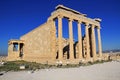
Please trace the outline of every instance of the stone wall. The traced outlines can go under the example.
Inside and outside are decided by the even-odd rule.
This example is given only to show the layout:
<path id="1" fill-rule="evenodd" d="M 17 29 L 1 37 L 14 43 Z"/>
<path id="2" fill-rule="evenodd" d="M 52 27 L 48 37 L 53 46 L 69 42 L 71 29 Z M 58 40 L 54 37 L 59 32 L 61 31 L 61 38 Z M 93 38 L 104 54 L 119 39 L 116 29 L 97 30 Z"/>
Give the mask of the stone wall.
<path id="1" fill-rule="evenodd" d="M 24 51 L 23 55 L 24 53 L 23 59 L 27 61 L 36 62 L 42 62 L 44 63 L 49 61 L 47 60 L 51 61 L 49 60 L 53 59 L 54 55 L 51 54 L 53 54 L 52 51 L 52 47 L 51 49 L 52 43 L 53 43 L 54 45 L 55 41 L 54 44 L 53 42 L 52 37 L 53 33 L 52 35 L 53 32 L 51 32 L 52 27 L 51 29 L 52 24 L 51 26 L 50 23 L 51 22 L 48 22 L 44 24 L 35 29 L 21 37 L 21 38 L 19 39 L 24 40 L 25 44 L 23 49 Z"/>
<path id="2" fill-rule="evenodd" d="M 19 60 L 20 59 L 19 56 L 19 51 L 13 51 L 13 44 L 9 44 L 8 51 L 8 55 L 7 60 L 11 61 L 15 60 Z"/>

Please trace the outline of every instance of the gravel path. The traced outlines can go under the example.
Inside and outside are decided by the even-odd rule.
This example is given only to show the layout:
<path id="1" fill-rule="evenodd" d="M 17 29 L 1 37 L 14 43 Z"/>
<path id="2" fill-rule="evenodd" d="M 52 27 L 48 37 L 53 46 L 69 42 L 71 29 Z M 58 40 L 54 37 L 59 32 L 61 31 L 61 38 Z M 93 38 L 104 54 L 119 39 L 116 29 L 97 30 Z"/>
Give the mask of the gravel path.
<path id="1" fill-rule="evenodd" d="M 37 71 L 36 71 L 33 73 L 29 72 L 31 71 L 26 71 L 12 72 L 8 72 L 3 75 L 0 76 L 0 80 L 120 80 L 120 62 L 112 61 L 113 62 L 108 62 L 101 64 L 97 64 L 89 66 L 82 67 L 76 68 L 68 68 L 60 69 L 62 68 L 56 69 L 44 69 Z"/>

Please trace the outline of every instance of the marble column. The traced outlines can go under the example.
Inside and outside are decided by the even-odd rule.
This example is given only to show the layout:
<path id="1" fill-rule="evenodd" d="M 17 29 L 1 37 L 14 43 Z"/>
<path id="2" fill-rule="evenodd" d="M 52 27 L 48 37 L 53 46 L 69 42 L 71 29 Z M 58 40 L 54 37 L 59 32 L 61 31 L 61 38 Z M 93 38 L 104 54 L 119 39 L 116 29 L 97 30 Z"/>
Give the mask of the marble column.
<path id="1" fill-rule="evenodd" d="M 92 47 L 92 51 L 93 59 L 95 62 L 96 58 L 96 42 L 95 33 L 94 28 L 95 30 L 95 25 L 92 25 L 91 28 L 91 37 L 92 41 L 91 39 L 92 45 L 91 44 Z"/>
<path id="2" fill-rule="evenodd" d="M 9 46 L 9 52 L 13 52 L 14 51 L 14 47 L 13 43 L 10 43 Z"/>
<path id="3" fill-rule="evenodd" d="M 100 28 L 97 28 L 98 38 L 98 50 L 99 56 L 101 59 L 102 55 L 102 50 L 101 41 Z"/>
<path id="4" fill-rule="evenodd" d="M 73 59 L 74 59 L 74 55 L 73 44 L 74 44 L 73 39 L 73 35 L 72 22 L 74 20 L 70 19 L 69 20 L 69 53 L 70 57 L 68 58 Z"/>
<path id="5" fill-rule="evenodd" d="M 87 55 L 86 59 L 89 60 L 90 60 L 90 50 L 89 37 L 89 31 L 88 33 L 89 24 L 87 23 L 86 22 L 85 27 L 86 39 L 86 45 L 87 51 Z"/>
<path id="6" fill-rule="evenodd" d="M 20 43 L 18 43 L 17 51 L 20 51 Z"/>
<path id="7" fill-rule="evenodd" d="M 62 41 L 62 18 L 63 18 L 60 14 L 58 17 L 58 59 L 61 60 L 63 59 L 63 54 Z"/>
<path id="8" fill-rule="evenodd" d="M 81 27 L 81 23 L 82 22 L 78 21 L 78 51 L 79 59 L 82 59 L 83 58 L 82 53 L 82 38 Z"/>

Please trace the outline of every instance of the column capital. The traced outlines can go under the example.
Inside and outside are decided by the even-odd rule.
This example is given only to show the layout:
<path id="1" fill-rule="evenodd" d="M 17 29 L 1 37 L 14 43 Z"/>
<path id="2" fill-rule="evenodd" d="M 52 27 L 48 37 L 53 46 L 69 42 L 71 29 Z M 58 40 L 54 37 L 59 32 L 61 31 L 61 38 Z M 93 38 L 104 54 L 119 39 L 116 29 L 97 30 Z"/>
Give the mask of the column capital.
<path id="1" fill-rule="evenodd" d="M 101 27 L 99 26 L 97 26 L 97 29 L 101 29 Z"/>
<path id="2" fill-rule="evenodd" d="M 80 20 L 77 21 L 79 25 L 80 24 L 83 22 Z"/>
<path id="3" fill-rule="evenodd" d="M 59 18 L 63 18 L 63 15 L 58 15 L 57 17 Z"/>
<path id="4" fill-rule="evenodd" d="M 96 25 L 92 24 L 91 23 L 91 27 L 95 28 Z"/>
<path id="5" fill-rule="evenodd" d="M 89 26 L 89 23 L 85 23 L 85 26 Z"/>
<path id="6" fill-rule="evenodd" d="M 67 19 L 70 21 L 73 21 L 73 19 L 71 18 Z"/>
<path id="7" fill-rule="evenodd" d="M 48 19 L 48 22 L 55 21 L 52 19 Z"/>
<path id="8" fill-rule="evenodd" d="M 46 20 L 49 21 L 54 20 L 54 19 L 50 17 Z"/>

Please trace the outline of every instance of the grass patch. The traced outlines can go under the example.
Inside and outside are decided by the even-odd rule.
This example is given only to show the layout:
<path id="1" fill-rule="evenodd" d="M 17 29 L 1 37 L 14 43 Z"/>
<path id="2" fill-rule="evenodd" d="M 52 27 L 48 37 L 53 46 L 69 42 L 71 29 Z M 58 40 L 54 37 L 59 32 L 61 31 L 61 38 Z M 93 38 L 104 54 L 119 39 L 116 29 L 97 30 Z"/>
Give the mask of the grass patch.
<path id="1" fill-rule="evenodd" d="M 61 66 L 61 68 L 70 68 L 79 67 L 79 64 L 69 64 Z"/>
<path id="2" fill-rule="evenodd" d="M 105 62 L 109 62 L 113 60 L 97 60 L 93 62 L 88 61 L 90 62 L 86 63 L 87 66 L 90 65 L 96 64 L 100 64 Z"/>
<path id="3" fill-rule="evenodd" d="M 20 61 L 11 61 L 5 62 L 3 66 L 0 66 L 0 71 L 21 71 L 20 66 L 23 65 L 25 66 L 25 69 L 23 70 L 30 70 L 43 69 L 56 68 L 71 68 L 83 66 L 87 66 L 95 64 L 100 64 L 105 62 L 109 62 L 113 60 L 107 60 L 103 61 L 105 60 L 98 61 L 98 60 L 94 62 L 90 62 L 90 61 L 86 63 L 81 63 L 81 62 L 78 64 L 74 64 L 60 65 L 55 66 L 55 65 L 42 64 L 34 62 L 27 62 L 22 60 Z"/>
<path id="4" fill-rule="evenodd" d="M 16 71 L 20 71 L 20 69 L 21 71 L 20 66 L 24 65 L 25 67 L 24 71 L 25 70 L 32 70 L 41 69 L 50 68 L 54 66 L 52 65 L 42 64 L 34 62 L 18 61 L 7 61 L 9 62 L 4 62 L 6 63 L 2 66 L 0 66 L 0 71 L 13 71 L 11 70 Z"/>

